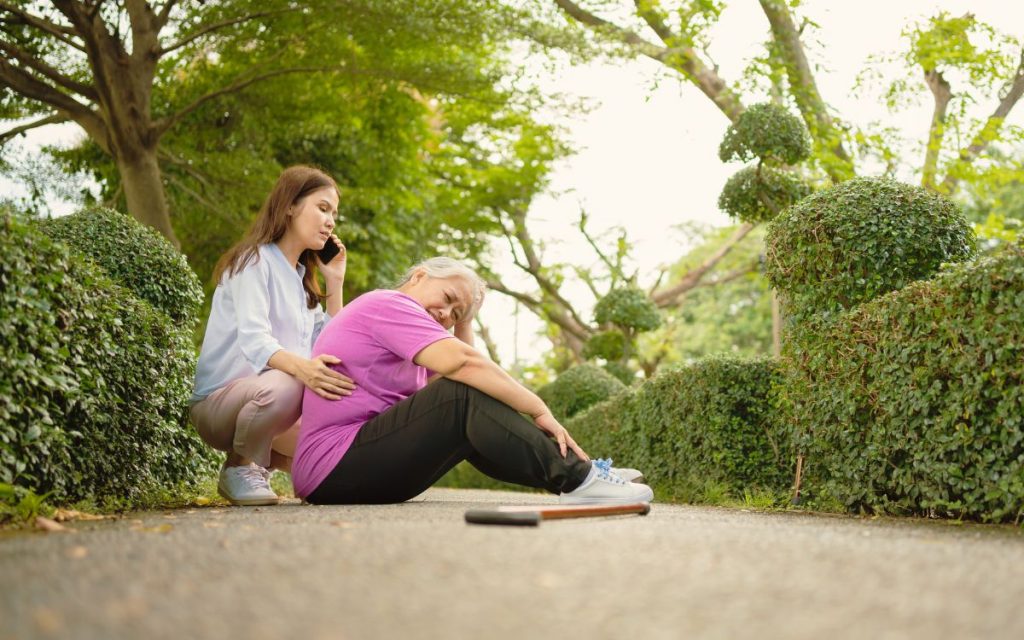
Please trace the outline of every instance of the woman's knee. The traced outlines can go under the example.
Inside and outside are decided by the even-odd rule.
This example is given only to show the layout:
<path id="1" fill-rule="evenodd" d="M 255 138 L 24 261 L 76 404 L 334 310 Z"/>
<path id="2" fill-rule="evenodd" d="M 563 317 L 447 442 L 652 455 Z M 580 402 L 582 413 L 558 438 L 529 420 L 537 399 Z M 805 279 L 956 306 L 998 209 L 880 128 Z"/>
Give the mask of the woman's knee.
<path id="1" fill-rule="evenodd" d="M 300 417 L 304 386 L 298 379 L 286 373 L 274 369 L 260 374 L 259 379 L 260 386 L 254 396 L 254 400 L 261 410 L 275 416 L 278 416 L 290 426 Z"/>

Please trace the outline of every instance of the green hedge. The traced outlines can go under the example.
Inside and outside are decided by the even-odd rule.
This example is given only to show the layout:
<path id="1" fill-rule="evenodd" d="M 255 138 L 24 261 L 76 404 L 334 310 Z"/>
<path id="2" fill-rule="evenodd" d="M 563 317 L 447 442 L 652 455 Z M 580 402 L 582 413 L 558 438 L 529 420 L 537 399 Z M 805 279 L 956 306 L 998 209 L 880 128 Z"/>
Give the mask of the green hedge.
<path id="1" fill-rule="evenodd" d="M 712 357 L 683 368 L 661 372 L 631 393 L 623 394 L 596 405 L 567 422 L 566 427 L 591 456 L 615 458 L 617 465 L 641 468 L 660 498 L 702 502 L 723 491 L 737 498 L 750 491 L 785 492 L 792 481 L 792 459 L 788 432 L 783 428 L 773 408 L 773 388 L 780 378 L 775 361 L 766 358 L 748 359 L 729 357 Z"/>
<path id="2" fill-rule="evenodd" d="M 600 367 L 592 364 L 583 364 L 571 368 L 560 374 L 556 380 L 540 388 L 536 393 L 546 403 L 558 420 L 565 420 L 593 405 L 625 390 L 625 385 L 618 379 Z"/>
<path id="3" fill-rule="evenodd" d="M 929 514 L 997 521 L 1019 519 L 1024 508 L 1024 251 L 1017 247 L 1000 256 L 960 267 L 861 306 L 835 319 L 820 318 L 794 332 L 786 344 L 787 381 L 780 389 L 781 403 L 807 456 L 806 490 L 838 499 L 850 509 L 901 514 Z"/>
<path id="4" fill-rule="evenodd" d="M 52 237 L 67 244 L 76 251 L 85 254 L 104 269 L 112 279 L 169 316 L 177 324 L 189 332 L 195 327 L 203 300 L 203 292 L 200 282 L 189 266 L 184 256 L 155 230 L 122 213 L 109 209 L 96 207 L 83 210 L 72 215 L 39 221 L 43 230 Z"/>
<path id="5" fill-rule="evenodd" d="M 925 189 L 885 179 L 857 178 L 808 196 L 785 211 L 770 223 L 766 237 L 766 277 L 782 293 L 790 315 L 798 319 L 814 313 L 833 313 L 845 310 L 935 273 L 943 263 L 966 260 L 975 254 L 974 234 L 957 205 L 948 199 Z"/>
<path id="6" fill-rule="evenodd" d="M 57 504 L 84 498 L 128 504 L 151 490 L 193 480 L 210 469 L 211 454 L 187 424 L 185 411 L 196 360 L 188 331 L 110 280 L 100 267 L 51 238 L 36 225 L 7 216 L 0 220 L 0 357 L 5 365 L 0 370 L 0 480 L 50 495 Z"/>

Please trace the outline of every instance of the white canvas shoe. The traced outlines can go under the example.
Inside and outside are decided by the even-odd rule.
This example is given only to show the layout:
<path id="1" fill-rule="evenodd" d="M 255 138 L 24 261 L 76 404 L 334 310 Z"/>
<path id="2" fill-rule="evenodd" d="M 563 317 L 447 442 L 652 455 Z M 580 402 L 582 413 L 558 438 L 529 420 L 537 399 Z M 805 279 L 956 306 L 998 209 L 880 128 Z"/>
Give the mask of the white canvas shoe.
<path id="1" fill-rule="evenodd" d="M 560 504 L 630 504 L 642 502 L 651 502 L 653 498 L 653 492 L 651 488 L 643 483 L 629 482 L 612 472 L 610 466 L 599 465 L 595 463 L 588 479 L 579 487 L 571 492 L 561 494 L 559 498 Z"/>
<path id="2" fill-rule="evenodd" d="M 223 467 L 220 472 L 218 484 L 218 493 L 232 504 L 240 506 L 257 506 L 278 504 L 279 498 L 270 487 L 268 479 L 270 474 L 253 462 L 246 466 Z"/>

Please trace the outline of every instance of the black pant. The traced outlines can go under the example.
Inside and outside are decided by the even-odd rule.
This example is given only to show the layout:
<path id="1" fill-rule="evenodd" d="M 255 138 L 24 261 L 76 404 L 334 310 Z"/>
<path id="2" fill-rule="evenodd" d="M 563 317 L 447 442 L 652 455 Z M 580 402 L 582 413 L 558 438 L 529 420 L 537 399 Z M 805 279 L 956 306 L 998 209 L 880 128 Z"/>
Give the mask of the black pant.
<path id="1" fill-rule="evenodd" d="M 589 473 L 590 462 L 582 460 L 570 450 L 562 457 L 554 440 L 511 407 L 467 385 L 442 378 L 402 401 L 363 425 L 350 448 L 327 477 L 306 499 L 313 504 L 392 503 L 406 501 L 427 489 L 460 461 L 467 460 L 483 473 L 496 479 L 542 489 L 555 493 L 571 491 L 579 486 Z"/>

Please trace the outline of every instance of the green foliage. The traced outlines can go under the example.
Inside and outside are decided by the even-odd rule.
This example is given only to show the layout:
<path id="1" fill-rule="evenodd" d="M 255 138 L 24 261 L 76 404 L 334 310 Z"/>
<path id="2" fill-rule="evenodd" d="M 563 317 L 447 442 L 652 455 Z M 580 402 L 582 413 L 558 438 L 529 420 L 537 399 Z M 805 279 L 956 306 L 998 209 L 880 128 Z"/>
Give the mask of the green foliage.
<path id="1" fill-rule="evenodd" d="M 538 389 L 537 394 L 547 405 L 559 421 L 570 418 L 584 409 L 618 394 L 625 390 L 625 385 L 616 378 L 598 366 L 590 364 L 582 364 L 567 370 L 558 376 L 556 380 Z"/>
<path id="2" fill-rule="evenodd" d="M 629 366 L 619 361 L 609 361 L 602 366 L 603 369 L 628 387 L 637 382 L 637 372 Z"/>
<path id="3" fill-rule="evenodd" d="M 682 304 L 664 311 L 665 323 L 659 329 L 642 335 L 638 340 L 638 351 L 642 361 L 659 361 L 661 367 L 690 363 L 699 358 L 725 353 L 735 356 L 760 356 L 772 354 L 771 290 L 760 269 L 765 227 L 761 225 L 754 229 L 719 261 L 713 272 L 704 276 L 709 281 L 747 270 L 745 275 L 714 286 L 699 287 L 688 292 Z M 718 250 L 737 230 L 736 226 L 711 228 L 694 227 L 680 242 L 694 247 L 670 267 L 667 279 L 670 283 L 700 265 Z"/>
<path id="4" fill-rule="evenodd" d="M 0 359 L 6 364 L 0 371 L 0 481 L 50 496 L 58 504 L 89 497 L 113 495 L 129 501 L 151 489 L 189 481 L 210 470 L 211 453 L 187 423 L 186 408 L 196 361 L 188 331 L 110 280 L 100 267 L 44 234 L 37 226 L 8 216 L 0 224 Z"/>
<path id="5" fill-rule="evenodd" d="M 756 159 L 771 163 L 790 165 L 796 164 L 810 157 L 811 151 L 811 138 L 806 126 L 798 117 L 793 115 L 783 106 L 773 103 L 761 103 L 750 106 L 728 129 L 719 147 L 719 158 L 724 162 L 739 161 L 746 162 Z"/>
<path id="6" fill-rule="evenodd" d="M 622 287 L 611 291 L 595 305 L 594 314 L 595 322 L 601 325 L 611 324 L 624 329 L 639 331 L 647 331 L 657 328 L 661 323 L 661 317 L 656 306 L 643 291 L 635 287 Z"/>
<path id="7" fill-rule="evenodd" d="M 55 509 L 46 502 L 48 495 L 40 496 L 31 491 L 5 483 L 0 483 L 0 525 L 12 524 L 18 526 L 30 524 L 39 516 L 49 517 Z"/>
<path id="8" fill-rule="evenodd" d="M 776 363 L 768 358 L 745 359 L 729 357 L 711 357 L 681 368 L 661 372 L 629 394 L 617 396 L 574 417 L 565 426 L 592 456 L 613 456 L 621 464 L 641 468 L 659 497 L 700 502 L 708 500 L 720 488 L 727 488 L 719 498 L 743 496 L 748 491 L 784 492 L 791 481 L 791 462 L 788 434 L 773 410 L 773 389 L 780 378 Z"/>
<path id="9" fill-rule="evenodd" d="M 39 221 L 43 231 L 51 237 L 66 244 L 101 266 L 113 280 L 169 316 L 175 324 L 187 331 L 194 327 L 203 298 L 201 286 L 184 257 L 161 234 L 124 214 L 107 208 L 91 207 L 68 216 Z"/>
<path id="10" fill-rule="evenodd" d="M 1024 511 L 1024 250 L 1012 247 L 1000 255 L 961 266 L 872 301 L 836 318 L 816 318 L 798 329 L 787 343 L 785 358 L 787 377 L 779 391 L 787 422 L 793 424 L 800 447 L 806 454 L 807 488 L 813 492 L 834 497 L 850 509 L 899 514 L 928 514 L 998 521 L 1019 519 Z"/>
<path id="11" fill-rule="evenodd" d="M 755 224 L 772 220 L 777 214 L 809 194 L 812 190 L 798 175 L 792 172 L 765 166 L 757 166 L 742 169 L 729 178 L 718 199 L 719 208 L 734 218 L 744 222 Z"/>
<path id="12" fill-rule="evenodd" d="M 812 312 L 836 312 L 846 309 L 934 274 L 943 263 L 965 260 L 975 253 L 974 235 L 956 204 L 944 197 L 924 189 L 885 179 L 857 178 L 805 198 L 773 221 L 768 229 L 766 273 L 771 283 L 783 293 L 790 312 L 800 317 Z"/>
<path id="13" fill-rule="evenodd" d="M 583 349 L 583 356 L 588 359 L 595 358 L 599 358 L 611 361 L 618 360 L 623 357 L 626 349 L 627 338 L 621 331 L 615 330 L 600 332 L 590 337 Z"/>

